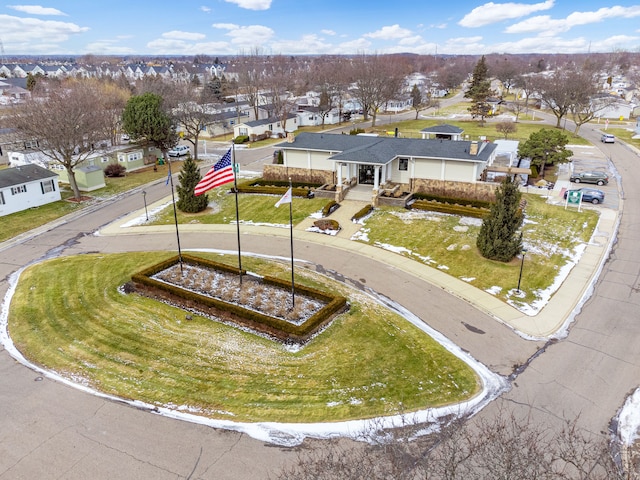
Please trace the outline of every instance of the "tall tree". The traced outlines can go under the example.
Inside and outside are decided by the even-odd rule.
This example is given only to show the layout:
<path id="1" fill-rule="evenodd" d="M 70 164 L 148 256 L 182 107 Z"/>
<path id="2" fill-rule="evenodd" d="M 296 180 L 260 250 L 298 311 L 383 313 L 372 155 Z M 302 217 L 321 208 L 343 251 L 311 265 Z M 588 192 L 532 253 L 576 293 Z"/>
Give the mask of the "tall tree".
<path id="1" fill-rule="evenodd" d="M 375 126 L 377 114 L 383 106 L 400 93 L 404 76 L 401 66 L 392 56 L 361 55 L 354 60 L 356 82 L 355 96 L 358 100 L 363 110 L 364 119 L 366 122 L 371 114 L 372 126 Z"/>
<path id="2" fill-rule="evenodd" d="M 481 125 L 484 125 L 485 119 L 489 114 L 491 109 L 488 100 L 494 93 L 491 87 L 491 80 L 488 74 L 488 69 L 484 55 L 483 55 L 474 68 L 472 78 L 469 87 L 465 93 L 465 98 L 471 99 L 472 104 L 469 110 L 473 118 L 480 118 Z"/>
<path id="3" fill-rule="evenodd" d="M 36 150 L 55 163 L 64 166 L 75 198 L 79 200 L 82 197 L 75 178 L 75 168 L 84 162 L 89 155 L 103 148 L 102 144 L 108 139 L 105 135 L 108 115 L 102 109 L 101 91 L 94 82 L 79 80 L 70 80 L 60 84 L 54 83 L 40 90 L 46 93 L 42 96 L 34 95 L 24 103 L 13 107 L 11 114 L 13 124 L 23 137 L 37 140 Z"/>
<path id="4" fill-rule="evenodd" d="M 207 97 L 203 95 L 198 96 L 193 88 L 192 83 L 176 86 L 176 93 L 179 97 L 178 103 L 172 110 L 172 114 L 182 129 L 184 135 L 184 139 L 193 145 L 194 159 L 198 160 L 199 143 L 199 139 L 204 129 L 209 127 L 219 121 L 220 117 L 220 107 L 219 103 L 209 103 Z"/>
<path id="5" fill-rule="evenodd" d="M 519 145 L 518 152 L 519 157 L 523 158 L 527 157 L 531 159 L 531 164 L 538 166 L 543 178 L 545 173 L 546 166 L 561 163 L 566 163 L 573 154 L 571 150 L 565 148 L 568 143 L 568 138 L 561 130 L 544 128 L 531 134 L 527 140 Z"/>
<path id="6" fill-rule="evenodd" d="M 206 209 L 208 205 L 208 197 L 206 193 L 199 196 L 195 196 L 194 191 L 197 184 L 202 178 L 196 163 L 192 157 L 188 155 L 182 166 L 181 172 L 178 177 L 180 185 L 175 188 L 178 194 L 177 208 L 182 211 L 188 213 L 197 213 Z"/>
<path id="7" fill-rule="evenodd" d="M 517 185 L 510 175 L 507 175 L 496 191 L 496 199 L 489 213 L 484 219 L 477 238 L 476 244 L 483 257 L 490 259 L 505 262 L 512 260 L 522 249 L 522 234 L 519 230 L 524 219 L 520 204 L 521 194 Z"/>
<path id="8" fill-rule="evenodd" d="M 418 120 L 420 109 L 424 108 L 423 103 L 422 94 L 417 84 L 414 84 L 410 93 L 412 100 L 412 108 L 416 111 L 416 115 L 415 119 Z"/>
<path id="9" fill-rule="evenodd" d="M 175 123 L 165 106 L 162 97 L 155 93 L 148 92 L 140 95 L 134 95 L 128 101 L 123 113 L 123 128 L 130 136 L 132 140 L 146 140 L 161 151 L 164 158 L 168 160 L 167 152 L 177 144 L 178 140 Z"/>
<path id="10" fill-rule="evenodd" d="M 580 94 L 580 89 L 585 88 L 585 84 L 573 85 L 572 81 L 582 80 L 581 76 L 576 74 L 575 70 L 567 68 L 556 69 L 551 75 L 539 75 L 535 77 L 532 82 L 536 92 L 540 97 L 546 108 L 550 109 L 557 120 L 556 124 L 556 128 L 561 128 L 561 120 L 567 115 L 576 99 Z"/>

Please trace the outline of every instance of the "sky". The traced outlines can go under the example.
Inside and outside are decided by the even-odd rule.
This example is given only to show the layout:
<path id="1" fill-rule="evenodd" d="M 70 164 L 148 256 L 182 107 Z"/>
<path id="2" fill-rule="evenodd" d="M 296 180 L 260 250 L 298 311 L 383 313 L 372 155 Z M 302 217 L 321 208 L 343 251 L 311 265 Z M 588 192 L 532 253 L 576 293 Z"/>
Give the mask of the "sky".
<path id="1" fill-rule="evenodd" d="M 156 0 L 104 1 L 53 0 L 45 4 L 7 4 L 0 6 L 0 40 L 5 56 L 20 55 L 238 55 L 259 48 L 262 53 L 295 55 L 312 54 L 397 53 L 471 55 L 498 53 L 586 53 L 622 51 L 640 52 L 640 3 L 631 1 L 584 0 L 580 2 L 561 0 L 548 0 L 537 2 L 489 2 L 461 0 L 452 3 L 430 0 L 406 0 L 399 2 L 380 0 L 355 1 L 335 0 L 186 0 L 160 3 Z"/>

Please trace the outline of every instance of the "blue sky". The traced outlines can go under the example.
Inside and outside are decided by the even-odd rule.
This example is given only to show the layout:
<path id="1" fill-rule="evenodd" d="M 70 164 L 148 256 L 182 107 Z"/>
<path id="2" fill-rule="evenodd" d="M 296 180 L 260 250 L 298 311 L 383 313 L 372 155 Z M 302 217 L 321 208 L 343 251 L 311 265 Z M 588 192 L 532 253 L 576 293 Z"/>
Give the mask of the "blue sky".
<path id="1" fill-rule="evenodd" d="M 163 55 L 236 55 L 259 47 L 264 54 L 334 54 L 410 52 L 420 54 L 555 53 L 575 53 L 625 51 L 640 51 L 640 4 L 626 1 L 607 2 L 586 0 L 580 2 L 553 0 L 534 2 L 505 2 L 409 0 L 400 1 L 380 0 L 181 0 L 169 2 L 154 0 L 105 1 L 97 0 L 56 0 L 45 4 L 7 4 L 0 7 L 0 38 L 6 55 L 32 54 Z"/>

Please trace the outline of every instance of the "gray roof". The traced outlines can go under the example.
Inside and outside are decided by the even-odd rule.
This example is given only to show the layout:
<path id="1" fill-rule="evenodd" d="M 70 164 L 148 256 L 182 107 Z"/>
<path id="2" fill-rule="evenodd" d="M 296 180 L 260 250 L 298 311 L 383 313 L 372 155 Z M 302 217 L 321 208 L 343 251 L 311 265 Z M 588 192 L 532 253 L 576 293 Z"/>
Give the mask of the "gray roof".
<path id="1" fill-rule="evenodd" d="M 446 124 L 440 124 L 438 125 L 425 128 L 419 131 L 422 133 L 447 134 L 461 134 L 464 130 L 458 127 L 452 125 Z"/>
<path id="2" fill-rule="evenodd" d="M 476 156 L 469 153 L 472 141 L 445 141 L 438 139 L 417 139 L 364 136 L 305 132 L 298 135 L 292 143 L 284 142 L 275 146 L 285 149 L 314 150 L 334 153 L 329 159 L 350 162 L 376 164 L 384 165 L 399 157 L 430 158 L 476 162 L 487 162 L 497 146 L 488 142 L 478 142 L 479 152 Z"/>
<path id="3" fill-rule="evenodd" d="M 271 117 L 267 119 L 253 120 L 255 121 L 243 122 L 242 124 L 252 127 L 257 126 L 269 124 L 280 122 L 280 119 L 275 117 Z M 296 118 L 296 114 L 289 114 L 288 113 L 287 118 L 288 119 Z"/>
<path id="4" fill-rule="evenodd" d="M 57 174 L 51 171 L 34 164 L 29 164 L 0 170 L 0 188 L 4 188 L 23 184 L 58 176 Z"/>

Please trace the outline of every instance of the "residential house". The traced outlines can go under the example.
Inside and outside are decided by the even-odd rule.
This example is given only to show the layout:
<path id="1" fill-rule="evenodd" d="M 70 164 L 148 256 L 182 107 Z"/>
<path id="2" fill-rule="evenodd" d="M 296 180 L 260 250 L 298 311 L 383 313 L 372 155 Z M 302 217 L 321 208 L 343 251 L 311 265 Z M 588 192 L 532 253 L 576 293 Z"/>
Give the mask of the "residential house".
<path id="1" fill-rule="evenodd" d="M 272 117 L 267 119 L 252 121 L 238 124 L 233 127 L 235 137 L 240 136 L 249 136 L 250 139 L 264 135 L 284 137 L 287 133 L 295 131 L 298 129 L 298 117 L 294 114 L 287 115 L 286 132 L 281 121 L 277 118 Z"/>
<path id="2" fill-rule="evenodd" d="M 4 216 L 31 208 L 37 207 L 60 200 L 61 196 L 58 184 L 58 178 L 55 173 L 36 165 L 24 165 L 0 170 L 0 216 Z"/>
<path id="3" fill-rule="evenodd" d="M 439 139 L 415 139 L 371 136 L 310 133 L 301 133 L 295 137 L 289 135 L 286 142 L 276 145 L 283 153 L 283 165 L 265 165 L 264 178 L 293 178 L 297 181 L 311 181 L 319 183 L 331 183 L 336 185 L 336 199 L 343 200 L 345 191 L 356 186 L 370 186 L 374 204 L 382 189 L 392 185 L 401 185 L 403 189 L 412 192 L 428 192 L 465 198 L 492 198 L 496 185 L 484 183 L 482 179 L 486 168 L 492 164 L 496 155 L 496 144 L 489 142 L 463 141 L 443 141 Z"/>
<path id="4" fill-rule="evenodd" d="M 25 78 L 30 74 L 34 76 L 39 74 L 44 76 L 45 72 L 38 64 L 18 64 L 14 66 L 12 76 L 16 77 Z"/>

